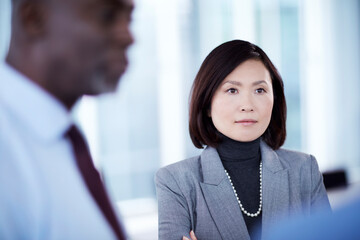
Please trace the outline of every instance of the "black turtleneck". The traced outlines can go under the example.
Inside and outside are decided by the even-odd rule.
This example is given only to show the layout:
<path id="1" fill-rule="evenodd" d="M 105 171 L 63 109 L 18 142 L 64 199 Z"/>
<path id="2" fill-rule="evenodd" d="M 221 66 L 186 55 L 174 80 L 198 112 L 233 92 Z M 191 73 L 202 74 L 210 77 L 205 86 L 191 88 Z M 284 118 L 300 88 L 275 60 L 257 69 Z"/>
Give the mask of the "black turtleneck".
<path id="1" fill-rule="evenodd" d="M 259 206 L 260 194 L 259 190 L 260 188 L 260 177 L 259 169 L 261 157 L 260 148 L 260 138 L 250 142 L 241 142 L 233 140 L 223 135 L 222 136 L 222 141 L 217 148 L 218 153 L 221 159 L 223 165 L 229 174 L 236 190 L 239 198 L 243 206 L 248 212 L 253 213 L 257 212 Z M 250 237 L 252 240 L 261 238 L 259 231 L 261 228 L 261 224 L 262 212 L 256 217 L 249 217 L 243 213 L 244 218 Z"/>

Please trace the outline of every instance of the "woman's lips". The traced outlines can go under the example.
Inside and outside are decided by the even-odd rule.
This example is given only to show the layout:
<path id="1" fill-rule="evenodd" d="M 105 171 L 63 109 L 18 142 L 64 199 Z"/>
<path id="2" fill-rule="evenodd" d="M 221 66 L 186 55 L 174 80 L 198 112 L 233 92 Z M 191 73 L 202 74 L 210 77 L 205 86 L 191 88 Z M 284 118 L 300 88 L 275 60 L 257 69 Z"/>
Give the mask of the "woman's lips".
<path id="1" fill-rule="evenodd" d="M 257 121 L 252 119 L 244 119 L 236 121 L 235 122 L 235 123 L 240 124 L 244 126 L 248 126 L 253 125 L 257 123 Z"/>

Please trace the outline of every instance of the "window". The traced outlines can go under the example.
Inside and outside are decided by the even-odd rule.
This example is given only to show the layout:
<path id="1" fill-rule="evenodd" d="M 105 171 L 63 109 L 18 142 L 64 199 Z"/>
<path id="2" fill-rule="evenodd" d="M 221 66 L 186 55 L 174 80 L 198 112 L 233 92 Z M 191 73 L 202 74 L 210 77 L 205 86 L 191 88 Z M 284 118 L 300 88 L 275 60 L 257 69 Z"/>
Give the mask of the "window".
<path id="1" fill-rule="evenodd" d="M 288 109 L 288 134 L 285 147 L 314 154 L 322 171 L 341 167 L 348 171 L 351 181 L 359 181 L 360 155 L 360 97 L 357 91 L 360 87 L 360 25 L 359 2 L 355 0 L 343 1 L 280 0 L 271 2 L 263 0 L 172 0 L 137 0 L 132 27 L 136 41 L 129 51 L 130 68 L 123 77 L 116 93 L 95 98 L 84 97 L 77 107 L 75 113 L 89 141 L 92 153 L 98 167 L 105 177 L 105 183 L 122 209 L 130 234 L 134 236 L 149 236 L 156 240 L 156 208 L 154 174 L 159 167 L 196 155 L 201 152 L 192 145 L 188 132 L 188 107 L 190 88 L 197 72 L 206 55 L 215 47 L 225 41 L 237 38 L 251 41 L 263 48 L 278 68 L 284 80 Z M 8 0 L 0 2 L 2 11 L 0 25 L 0 57 L 5 56 L 10 28 L 10 5 Z"/>

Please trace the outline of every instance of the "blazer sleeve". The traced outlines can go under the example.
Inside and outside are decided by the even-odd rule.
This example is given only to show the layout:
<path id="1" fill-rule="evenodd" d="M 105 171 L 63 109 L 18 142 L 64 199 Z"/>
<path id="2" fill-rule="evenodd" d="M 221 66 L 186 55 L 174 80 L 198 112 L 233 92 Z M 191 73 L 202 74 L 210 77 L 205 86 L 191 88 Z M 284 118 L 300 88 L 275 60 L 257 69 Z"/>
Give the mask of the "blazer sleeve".
<path id="1" fill-rule="evenodd" d="M 157 197 L 158 201 L 158 228 L 159 240 L 181 240 L 184 235 L 190 239 L 189 233 L 191 230 L 191 221 L 189 213 L 189 208 L 185 197 L 184 196 L 178 183 L 168 169 L 162 167 L 157 173 L 155 177 L 155 181 Z"/>
<path id="2" fill-rule="evenodd" d="M 312 190 L 311 199 L 311 214 L 313 214 L 319 210 L 331 212 L 331 208 L 327 194 L 323 181 L 323 178 L 318 166 L 317 162 L 314 156 L 310 155 L 311 161 L 311 186 Z"/>

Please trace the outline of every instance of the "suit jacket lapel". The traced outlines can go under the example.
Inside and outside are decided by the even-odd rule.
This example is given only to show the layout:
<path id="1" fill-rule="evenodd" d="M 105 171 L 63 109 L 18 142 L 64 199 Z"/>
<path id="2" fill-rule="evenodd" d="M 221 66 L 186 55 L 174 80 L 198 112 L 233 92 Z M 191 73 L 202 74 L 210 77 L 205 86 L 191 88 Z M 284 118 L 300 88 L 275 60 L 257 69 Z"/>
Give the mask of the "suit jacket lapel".
<path id="1" fill-rule="evenodd" d="M 288 170 L 284 168 L 281 164 L 277 154 L 267 145 L 263 142 L 260 143 L 263 166 L 263 205 L 262 228 L 262 235 L 266 237 L 271 226 L 275 223 L 279 221 L 288 215 L 290 210 L 289 207 L 289 185 Z"/>
<path id="2" fill-rule="evenodd" d="M 222 164 L 217 152 L 214 148 L 208 147 L 203 152 L 201 156 L 201 163 L 203 174 L 203 181 L 201 184 L 201 188 L 210 213 L 223 239 L 230 240 L 232 239 L 237 240 L 241 239 L 244 240 L 250 239 L 243 217 L 231 186 L 227 178 Z"/>

